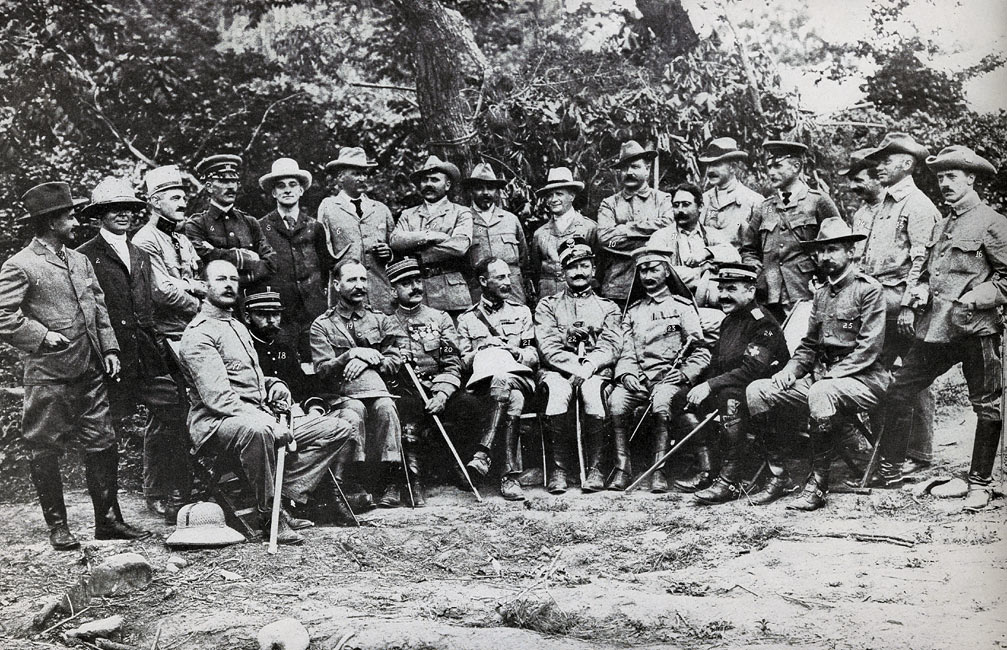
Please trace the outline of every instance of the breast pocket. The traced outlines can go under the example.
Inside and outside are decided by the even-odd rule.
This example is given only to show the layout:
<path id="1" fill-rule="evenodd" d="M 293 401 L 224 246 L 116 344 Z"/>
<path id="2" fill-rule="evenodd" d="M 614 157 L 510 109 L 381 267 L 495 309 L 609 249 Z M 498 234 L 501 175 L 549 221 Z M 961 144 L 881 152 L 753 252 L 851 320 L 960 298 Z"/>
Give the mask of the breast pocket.
<path id="1" fill-rule="evenodd" d="M 971 275 L 986 272 L 987 264 L 983 252 L 982 239 L 966 238 L 956 238 L 951 241 L 951 253 L 953 257 L 953 264 L 949 271 L 955 273 L 961 273 Z"/>
<path id="2" fill-rule="evenodd" d="M 519 246 L 517 236 L 512 234 L 503 234 L 497 239 L 497 243 L 494 249 L 494 253 L 504 261 L 510 264 L 518 261 L 519 257 Z"/>
<path id="3" fill-rule="evenodd" d="M 861 326 L 861 317 L 859 312 L 853 308 L 836 309 L 834 321 L 833 334 L 841 343 L 848 344 L 854 343 L 859 333 Z"/>

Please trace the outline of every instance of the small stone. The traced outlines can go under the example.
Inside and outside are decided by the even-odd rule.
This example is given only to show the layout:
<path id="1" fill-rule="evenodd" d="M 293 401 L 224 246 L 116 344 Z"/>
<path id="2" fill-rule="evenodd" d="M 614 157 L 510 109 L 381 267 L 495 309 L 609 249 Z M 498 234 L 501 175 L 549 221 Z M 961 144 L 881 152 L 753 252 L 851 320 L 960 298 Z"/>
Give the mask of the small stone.
<path id="1" fill-rule="evenodd" d="M 179 568 L 183 568 L 189 565 L 186 559 L 181 556 L 176 554 L 173 554 L 168 557 L 167 562 L 169 564 L 174 565 Z"/>
<path id="2" fill-rule="evenodd" d="M 123 617 L 118 615 L 101 619 L 86 623 L 78 627 L 67 631 L 68 636 L 80 638 L 107 638 L 121 629 L 124 623 Z"/>
<path id="3" fill-rule="evenodd" d="M 110 557 L 94 568 L 90 577 L 88 590 L 91 596 L 121 595 L 139 589 L 144 589 L 151 583 L 153 576 L 153 571 L 149 562 L 141 555 L 134 553 L 124 553 Z"/>
<path id="4" fill-rule="evenodd" d="M 261 628 L 257 636 L 260 650 L 307 650 L 310 643 L 310 638 L 307 631 L 300 622 L 292 618 L 288 618 L 275 621 Z"/>
<path id="5" fill-rule="evenodd" d="M 168 573 L 173 574 L 180 573 L 180 568 L 176 565 L 170 563 L 166 565 L 164 570 Z"/>

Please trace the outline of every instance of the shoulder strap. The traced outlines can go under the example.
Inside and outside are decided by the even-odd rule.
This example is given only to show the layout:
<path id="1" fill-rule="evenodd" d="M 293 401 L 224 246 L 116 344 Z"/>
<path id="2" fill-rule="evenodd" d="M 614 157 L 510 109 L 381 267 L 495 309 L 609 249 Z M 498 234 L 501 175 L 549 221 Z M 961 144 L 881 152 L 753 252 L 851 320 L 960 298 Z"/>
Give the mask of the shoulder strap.
<path id="1" fill-rule="evenodd" d="M 473 310 L 476 316 L 488 329 L 491 336 L 503 338 L 499 332 L 489 321 L 484 311 L 482 310 L 481 305 L 477 305 Z"/>

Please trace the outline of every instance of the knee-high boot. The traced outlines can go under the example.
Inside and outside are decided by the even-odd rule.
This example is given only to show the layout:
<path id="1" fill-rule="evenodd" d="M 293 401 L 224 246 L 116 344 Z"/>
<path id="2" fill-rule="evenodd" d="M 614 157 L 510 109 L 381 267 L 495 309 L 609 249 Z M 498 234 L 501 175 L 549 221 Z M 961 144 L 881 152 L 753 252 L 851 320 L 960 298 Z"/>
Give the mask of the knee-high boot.
<path id="1" fill-rule="evenodd" d="M 750 505 L 768 505 L 794 489 L 789 474 L 784 466 L 783 459 L 784 454 L 783 443 L 779 435 L 774 435 L 768 412 L 749 417 L 749 423 L 757 446 L 763 459 L 766 463 L 769 471 L 769 477 L 760 489 L 750 495 L 749 500 Z"/>
<path id="2" fill-rule="evenodd" d="M 472 459 L 465 465 L 471 470 L 484 477 L 488 474 L 491 466 L 491 451 L 502 422 L 506 415 L 507 403 L 500 401 L 494 401 L 490 417 L 484 428 L 479 441 L 479 450 L 475 452 Z"/>
<path id="3" fill-rule="evenodd" d="M 677 490 L 690 493 L 707 488 L 712 484 L 715 475 L 714 468 L 715 460 L 709 433 L 704 431 L 697 434 L 698 441 L 696 448 L 696 465 L 697 471 L 693 475 L 675 481 L 674 484 Z M 694 429 L 699 423 L 699 419 L 693 413 L 684 413 L 677 419 L 683 436 Z"/>
<path id="4" fill-rule="evenodd" d="M 601 465 L 604 447 L 604 418 L 586 415 L 583 429 L 586 460 L 586 481 L 581 487 L 583 492 L 596 492 L 604 489 L 604 476 L 601 470 Z"/>
<path id="5" fill-rule="evenodd" d="M 669 416 L 662 414 L 655 414 L 656 427 L 653 448 L 653 463 L 657 463 L 670 448 L 670 422 Z M 650 488 L 652 493 L 663 493 L 668 491 L 669 487 L 665 472 L 665 465 L 662 463 L 653 473 L 651 477 L 651 484 Z"/>
<path id="6" fill-rule="evenodd" d="M 505 414 L 500 425 L 504 435 L 504 459 L 501 471 L 501 478 L 500 491 L 503 498 L 510 501 L 520 501 L 524 499 L 523 491 L 518 480 L 522 468 L 518 460 L 520 424 L 520 418 L 509 414 Z"/>
<path id="7" fill-rule="evenodd" d="M 76 549 L 80 547 L 79 541 L 69 530 L 60 469 L 59 458 L 53 455 L 47 455 L 31 459 L 30 468 L 31 478 L 36 490 L 46 523 L 50 532 L 50 542 L 53 548 L 60 551 Z"/>
<path id="8" fill-rule="evenodd" d="M 151 536 L 150 532 L 132 526 L 124 522 L 117 498 L 117 483 L 118 449 L 113 446 L 105 450 L 86 454 L 85 461 L 85 472 L 87 487 L 93 503 L 95 518 L 95 540 L 119 539 L 143 539 Z"/>
<path id="9" fill-rule="evenodd" d="M 712 485 L 695 493 L 695 497 L 698 503 L 711 504 L 722 503 L 739 498 L 741 492 L 740 487 L 742 467 L 742 460 L 745 454 L 746 439 L 742 427 L 742 422 L 740 418 L 724 419 L 720 436 L 722 459 L 719 475 Z"/>
<path id="10" fill-rule="evenodd" d="M 968 477 L 969 490 L 962 508 L 967 512 L 977 512 L 986 508 L 992 497 L 992 473 L 998 448 L 1002 426 L 1002 422 L 981 420 L 977 422 L 970 471 Z"/>
<path id="11" fill-rule="evenodd" d="M 628 444 L 628 427 L 624 417 L 613 414 L 612 419 L 614 465 L 611 477 L 606 485 L 607 489 L 620 491 L 625 489 L 629 484 L 631 479 L 631 465 Z"/>
<path id="12" fill-rule="evenodd" d="M 810 430 L 812 445 L 812 458 L 811 471 L 801 494 L 795 502 L 788 505 L 788 509 L 807 511 L 816 510 L 826 505 L 831 464 L 837 455 L 836 451 L 835 430 L 836 424 L 833 417 L 824 419 L 812 419 Z"/>
<path id="13" fill-rule="evenodd" d="M 402 433 L 403 450 L 405 458 L 406 471 L 408 473 L 414 508 L 426 506 L 425 495 L 421 479 L 421 471 L 419 458 L 420 432 L 415 424 L 404 425 Z M 401 493 L 404 497 L 408 497 L 409 491 L 404 485 Z"/>
<path id="14" fill-rule="evenodd" d="M 548 437 L 551 449 L 551 463 L 547 491 L 553 494 L 564 494 L 568 487 L 568 482 L 570 447 L 565 430 L 566 416 L 561 415 L 545 416 L 543 430 Z"/>

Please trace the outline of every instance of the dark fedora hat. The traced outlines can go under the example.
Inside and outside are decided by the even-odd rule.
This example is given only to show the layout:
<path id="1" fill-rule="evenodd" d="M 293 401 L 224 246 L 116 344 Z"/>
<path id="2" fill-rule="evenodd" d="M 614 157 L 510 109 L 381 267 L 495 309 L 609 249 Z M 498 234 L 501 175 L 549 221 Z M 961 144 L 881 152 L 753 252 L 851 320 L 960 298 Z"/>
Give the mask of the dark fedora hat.
<path id="1" fill-rule="evenodd" d="M 89 202 L 85 198 L 73 198 L 68 183 L 58 181 L 41 183 L 31 188 L 24 193 L 21 200 L 28 212 L 17 219 L 18 223 L 38 217 L 48 216 L 66 211 L 72 210 Z"/>

